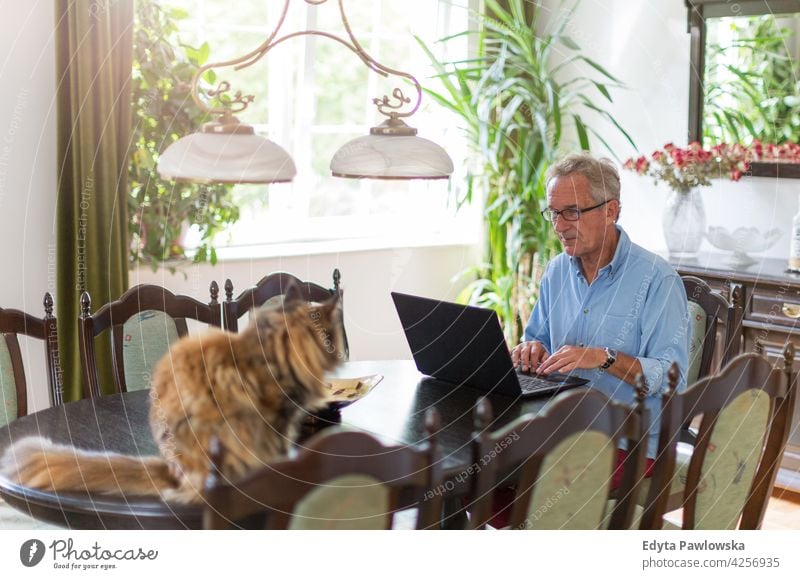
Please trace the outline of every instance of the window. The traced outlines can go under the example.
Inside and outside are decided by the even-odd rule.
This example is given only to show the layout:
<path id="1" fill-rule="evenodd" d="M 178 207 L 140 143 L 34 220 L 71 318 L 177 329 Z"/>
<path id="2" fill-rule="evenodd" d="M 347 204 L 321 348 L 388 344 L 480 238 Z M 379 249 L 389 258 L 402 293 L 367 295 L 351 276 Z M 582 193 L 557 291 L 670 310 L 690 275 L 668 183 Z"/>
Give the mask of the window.
<path id="1" fill-rule="evenodd" d="M 369 70 L 343 45 L 324 37 L 306 36 L 288 40 L 270 51 L 259 63 L 238 72 L 230 68 L 214 69 L 219 80 L 229 80 L 233 89 L 255 95 L 256 101 L 239 117 L 290 151 L 299 172 L 293 183 L 267 186 L 237 186 L 234 191 L 243 216 L 229 233 L 228 246 L 251 246 L 298 241 L 409 236 L 443 236 L 465 240 L 477 240 L 474 214 L 468 209 L 456 213 L 453 188 L 459 181 L 457 175 L 448 181 L 393 181 L 340 179 L 330 176 L 329 163 L 336 150 L 350 139 L 364 134 L 383 120 L 371 100 L 401 87 L 408 96 L 415 97 L 414 87 L 397 77 L 385 79 Z M 366 51 L 385 66 L 413 73 L 423 85 L 437 90 L 428 58 L 413 38 L 416 34 L 432 47 L 439 38 L 465 30 L 469 21 L 468 4 L 476 0 L 345 0 L 345 8 L 353 33 Z M 273 30 L 284 4 L 282 0 L 234 3 L 222 0 L 161 0 L 167 5 L 184 9 L 190 16 L 180 22 L 182 40 L 196 46 L 208 41 L 211 61 L 218 62 L 243 55 L 261 44 Z M 458 169 L 467 155 L 465 138 L 448 112 L 424 94 L 421 108 L 408 122 L 424 137 L 435 141 L 447 149 Z M 280 35 L 313 28 L 345 37 L 337 0 L 314 6 L 300 0 L 292 0 Z M 467 39 L 448 43 L 448 53 L 440 56 L 453 60 L 467 57 Z"/>

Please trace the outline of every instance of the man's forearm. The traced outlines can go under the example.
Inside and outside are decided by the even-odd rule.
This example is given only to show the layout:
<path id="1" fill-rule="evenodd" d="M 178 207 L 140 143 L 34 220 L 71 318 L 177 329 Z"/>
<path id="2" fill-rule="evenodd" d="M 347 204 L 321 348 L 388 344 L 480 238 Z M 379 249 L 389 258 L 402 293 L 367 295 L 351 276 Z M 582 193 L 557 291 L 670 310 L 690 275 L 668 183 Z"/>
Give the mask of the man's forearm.
<path id="1" fill-rule="evenodd" d="M 637 375 L 643 372 L 640 361 L 636 358 L 621 352 L 617 352 L 616 360 L 605 372 L 615 377 L 620 379 L 629 384 L 635 385 Z"/>

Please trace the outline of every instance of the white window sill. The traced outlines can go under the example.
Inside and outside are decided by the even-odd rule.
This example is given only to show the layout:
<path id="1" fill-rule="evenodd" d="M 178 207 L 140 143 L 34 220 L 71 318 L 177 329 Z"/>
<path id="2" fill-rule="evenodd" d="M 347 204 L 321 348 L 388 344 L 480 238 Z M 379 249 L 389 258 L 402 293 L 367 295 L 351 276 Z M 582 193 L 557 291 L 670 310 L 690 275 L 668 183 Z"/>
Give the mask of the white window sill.
<path id="1" fill-rule="evenodd" d="M 217 247 L 217 257 L 219 262 L 275 258 L 375 251 L 389 249 L 458 246 L 473 246 L 479 242 L 478 232 L 461 230 L 435 233 L 403 234 L 343 239 L 313 240 L 278 243 L 221 247 Z"/>

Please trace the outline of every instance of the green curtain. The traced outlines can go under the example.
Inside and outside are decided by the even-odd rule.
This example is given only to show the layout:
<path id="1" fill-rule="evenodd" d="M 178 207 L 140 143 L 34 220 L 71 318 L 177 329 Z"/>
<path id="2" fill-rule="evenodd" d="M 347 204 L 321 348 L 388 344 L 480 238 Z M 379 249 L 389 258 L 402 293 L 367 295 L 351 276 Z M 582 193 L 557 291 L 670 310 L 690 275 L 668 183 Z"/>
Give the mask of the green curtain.
<path id="1" fill-rule="evenodd" d="M 90 292 L 93 310 L 124 293 L 128 283 L 127 198 L 127 154 L 131 131 L 131 109 L 130 82 L 132 67 L 133 0 L 56 0 L 56 49 L 58 149 L 57 250 L 57 308 L 61 365 L 65 401 L 82 398 L 83 382 L 80 365 L 78 334 L 79 297 L 84 290 Z M 98 348 L 98 364 L 104 391 L 113 391 L 109 349 Z"/>

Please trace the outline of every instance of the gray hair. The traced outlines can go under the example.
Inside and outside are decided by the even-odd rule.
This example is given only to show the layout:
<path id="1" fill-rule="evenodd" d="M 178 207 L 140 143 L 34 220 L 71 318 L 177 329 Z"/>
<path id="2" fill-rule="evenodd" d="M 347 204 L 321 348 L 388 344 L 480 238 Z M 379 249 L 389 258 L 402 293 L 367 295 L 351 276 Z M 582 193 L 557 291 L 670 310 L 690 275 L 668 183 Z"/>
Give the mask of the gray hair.
<path id="1" fill-rule="evenodd" d="M 597 203 L 620 199 L 620 179 L 619 174 L 613 162 L 607 158 L 596 158 L 586 152 L 570 154 L 549 167 L 546 178 L 546 188 L 548 193 L 554 181 L 558 178 L 576 174 L 584 176 L 590 184 L 590 194 Z"/>

